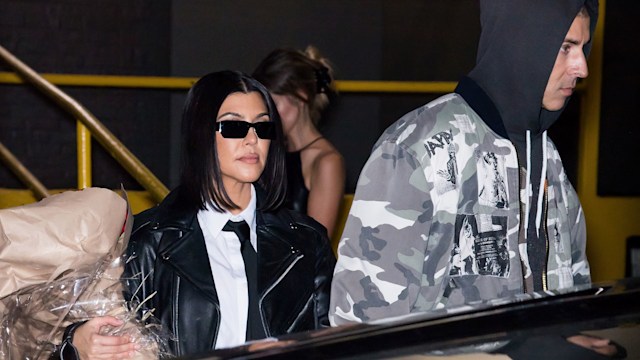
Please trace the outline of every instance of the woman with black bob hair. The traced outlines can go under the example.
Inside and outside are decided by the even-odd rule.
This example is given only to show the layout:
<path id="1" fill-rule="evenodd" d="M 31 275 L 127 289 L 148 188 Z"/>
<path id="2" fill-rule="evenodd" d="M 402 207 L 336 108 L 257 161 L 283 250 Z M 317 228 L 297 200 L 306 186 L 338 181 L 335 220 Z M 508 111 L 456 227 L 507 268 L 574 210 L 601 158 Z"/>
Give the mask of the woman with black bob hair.
<path id="1" fill-rule="evenodd" d="M 205 75 L 189 90 L 183 114 L 184 160 L 180 186 L 171 192 L 160 205 L 136 215 L 127 253 L 132 260 L 125 265 L 125 297 L 134 303 L 143 302 L 139 316 L 151 312 L 165 330 L 171 332 L 175 338 L 170 344 L 172 355 L 181 356 L 239 345 L 247 341 L 318 328 L 327 323 L 330 284 L 335 260 L 324 228 L 309 217 L 280 207 L 286 194 L 283 138 L 280 118 L 268 91 L 256 80 L 240 72 L 223 71 Z M 127 337 L 99 335 L 102 326 L 119 326 L 122 322 L 113 317 L 99 317 L 67 330 L 66 342 L 78 358 L 89 359 L 107 355 L 117 358 L 133 357 L 140 346 Z"/>

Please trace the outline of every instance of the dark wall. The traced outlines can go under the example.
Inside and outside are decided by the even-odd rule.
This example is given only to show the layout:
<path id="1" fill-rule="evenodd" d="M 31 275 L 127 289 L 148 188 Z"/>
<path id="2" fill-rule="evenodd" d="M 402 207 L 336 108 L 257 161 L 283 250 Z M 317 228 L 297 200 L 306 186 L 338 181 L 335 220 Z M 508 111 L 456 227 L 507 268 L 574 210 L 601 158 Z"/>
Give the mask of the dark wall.
<path id="1" fill-rule="evenodd" d="M 250 73 L 263 56 L 276 47 L 303 48 L 313 43 L 333 62 L 338 80 L 375 80 L 456 81 L 473 67 L 479 31 L 478 0 L 406 0 L 402 1 L 384 0 L 349 1 L 337 0 L 283 0 L 266 2 L 257 0 L 134 0 L 130 1 L 110 0 L 0 0 L 0 44 L 40 72 L 140 75 L 164 75 L 198 77 L 212 71 L 235 68 Z M 177 185 L 180 155 L 180 115 L 186 91 L 176 91 L 64 88 L 74 95 L 101 120 L 169 187 Z M 27 87 L 3 84 L 0 88 L 0 139 L 50 188 L 76 186 L 75 120 L 55 109 L 47 99 Z M 438 96 L 430 94 L 392 94 L 342 93 L 335 101 L 327 114 L 322 130 L 343 154 L 347 164 L 347 191 L 351 193 L 372 146 L 384 129 L 402 115 Z M 552 129 L 551 135 L 559 148 L 571 179 L 575 181 L 577 157 L 577 105 Z M 94 186 L 118 187 L 121 181 L 130 189 L 139 187 L 97 144 L 94 148 Z M 23 187 L 4 167 L 0 165 L 0 187 Z"/>
<path id="2" fill-rule="evenodd" d="M 251 73 L 260 60 L 276 47 L 289 47 L 303 49 L 310 44 L 315 45 L 334 64 L 337 79 L 380 79 L 382 71 L 382 61 L 384 21 L 382 1 L 299 0 L 283 0 L 266 3 L 258 0 L 235 1 L 231 0 L 208 1 L 204 0 L 173 1 L 172 61 L 172 73 L 178 76 L 200 76 L 209 72 L 224 69 L 235 69 Z M 371 146 L 381 131 L 379 117 L 380 100 L 378 96 L 355 94 L 341 96 L 333 103 L 332 108 L 325 120 L 322 130 L 344 155 L 347 162 L 349 189 L 353 189 L 361 168 L 369 153 Z M 179 110 L 184 98 L 177 95 L 173 102 L 173 129 L 178 129 Z M 172 163 L 175 169 L 178 165 L 178 142 L 177 131 L 171 131 L 174 135 Z"/>
<path id="3" fill-rule="evenodd" d="M 640 74 L 637 70 L 640 51 L 638 44 L 638 34 L 640 34 L 640 23 L 636 21 L 619 21 L 631 14 L 631 18 L 640 13 L 640 2 L 629 0 L 607 1 L 604 44 L 603 75 L 599 154 L 597 191 L 600 196 L 640 196 L 640 167 L 637 159 L 640 155 L 640 117 L 638 113 L 638 104 L 640 104 Z"/>
<path id="4" fill-rule="evenodd" d="M 96 1 L 0 0 L 0 44 L 35 70 L 42 73 L 105 74 L 113 75 L 169 75 L 170 0 L 100 0 Z M 46 97 L 29 87 L 18 85 L 1 85 L 0 90 L 0 141 L 49 188 L 73 188 L 77 185 L 75 119 L 60 110 Z M 79 101 L 99 119 L 164 182 L 168 181 L 168 135 L 169 94 L 165 91 L 131 90 L 99 88 L 66 88 L 62 88 Z M 129 189 L 139 188 L 138 184 L 94 141 L 93 150 L 93 185 L 117 188 L 121 182 Z M 25 188 L 5 167 L 0 164 L 0 187 Z M 10 71 L 4 63 L 0 63 L 0 71 Z"/>
<path id="5" fill-rule="evenodd" d="M 479 5 L 476 0 L 466 1 L 408 1 L 400 3 L 390 1 L 384 2 L 385 23 L 384 28 L 383 68 L 381 78 L 392 80 L 415 81 L 457 81 L 474 66 L 476 50 L 480 32 L 479 13 Z M 442 94 L 414 94 L 412 95 L 387 95 L 381 98 L 381 126 L 383 130 L 404 114 L 436 98 Z"/>
<path id="6" fill-rule="evenodd" d="M 192 0 L 188 1 L 173 1 L 172 22 L 172 74 L 178 76 L 199 76 L 208 72 L 228 68 L 250 72 L 267 53 L 276 47 L 290 47 L 303 49 L 309 44 L 314 44 L 333 62 L 338 79 L 357 80 L 412 80 L 416 81 L 439 80 L 455 81 L 473 65 L 479 30 L 478 7 L 476 0 L 440 1 L 406 0 L 401 2 L 388 0 L 350 1 L 336 0 L 284 0 L 269 2 L 254 0 L 237 1 L 231 0 Z M 344 156 L 347 164 L 347 191 L 352 192 L 362 167 L 370 152 L 371 147 L 385 128 L 406 112 L 431 100 L 435 96 L 425 94 L 403 95 L 343 93 L 334 103 L 326 117 L 322 130 Z M 179 109 L 185 97 L 177 95 L 173 101 L 173 129 L 178 130 Z M 178 168 L 179 138 L 174 130 L 172 168 Z"/>

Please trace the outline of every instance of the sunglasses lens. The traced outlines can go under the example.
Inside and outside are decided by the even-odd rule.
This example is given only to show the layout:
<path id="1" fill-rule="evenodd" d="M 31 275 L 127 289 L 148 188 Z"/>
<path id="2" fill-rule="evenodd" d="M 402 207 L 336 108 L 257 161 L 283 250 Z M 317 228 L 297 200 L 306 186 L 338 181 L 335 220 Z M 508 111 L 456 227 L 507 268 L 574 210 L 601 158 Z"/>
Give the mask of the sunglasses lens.
<path id="1" fill-rule="evenodd" d="M 243 138 L 246 136 L 249 129 L 249 124 L 243 121 L 222 121 L 217 123 L 218 125 L 218 129 L 224 138 Z"/>
<path id="2" fill-rule="evenodd" d="M 275 124 L 272 122 L 266 122 L 250 123 L 243 121 L 230 120 L 224 121 L 216 122 L 216 130 L 219 131 L 224 138 L 232 138 L 237 139 L 246 137 L 250 127 L 256 128 L 255 129 L 257 136 L 262 139 L 275 139 Z"/>
<path id="3" fill-rule="evenodd" d="M 254 126 L 256 130 L 257 135 L 262 139 L 275 139 L 275 124 L 272 122 L 258 122 L 260 123 L 255 123 Z"/>

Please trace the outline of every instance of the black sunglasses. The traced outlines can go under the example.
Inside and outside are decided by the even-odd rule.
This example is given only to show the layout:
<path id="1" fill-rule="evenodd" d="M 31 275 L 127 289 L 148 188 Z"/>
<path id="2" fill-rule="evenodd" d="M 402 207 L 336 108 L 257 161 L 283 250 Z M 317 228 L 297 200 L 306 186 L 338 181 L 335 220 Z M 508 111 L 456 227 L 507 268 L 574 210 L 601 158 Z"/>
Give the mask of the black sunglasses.
<path id="1" fill-rule="evenodd" d="M 250 128 L 254 128 L 258 137 L 262 139 L 276 139 L 275 123 L 269 121 L 265 121 L 252 123 L 238 120 L 217 121 L 214 126 L 215 131 L 219 131 L 224 138 L 232 138 L 237 139 L 246 137 Z"/>

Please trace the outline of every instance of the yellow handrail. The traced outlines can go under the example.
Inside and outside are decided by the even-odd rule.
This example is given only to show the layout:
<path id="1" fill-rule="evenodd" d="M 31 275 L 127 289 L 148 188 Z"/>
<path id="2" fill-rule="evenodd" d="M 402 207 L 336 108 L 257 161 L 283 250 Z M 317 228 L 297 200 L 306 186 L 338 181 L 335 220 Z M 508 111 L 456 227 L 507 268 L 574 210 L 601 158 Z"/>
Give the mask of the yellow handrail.
<path id="1" fill-rule="evenodd" d="M 168 194 L 168 190 L 146 166 L 141 162 L 89 111 L 75 100 L 38 74 L 10 53 L 4 47 L 0 46 L 0 57 L 18 73 L 24 79 L 53 100 L 65 110 L 71 114 L 86 126 L 99 143 L 149 192 L 156 201 L 160 201 Z"/>
<path id="2" fill-rule="evenodd" d="M 100 75 L 55 74 L 40 74 L 45 79 L 53 84 L 61 86 L 100 87 L 134 88 L 171 89 L 188 89 L 199 79 L 194 77 L 169 77 L 147 76 L 124 76 Z M 336 89 L 341 92 L 370 92 L 421 93 L 445 93 L 453 91 L 457 83 L 441 81 L 372 81 L 350 80 L 336 81 Z M 15 74 L 8 72 L 0 72 L 0 83 L 13 84 L 21 84 L 25 81 Z"/>
<path id="3" fill-rule="evenodd" d="M 98 75 L 64 74 L 48 73 L 50 74 L 40 74 L 41 78 L 52 84 L 63 86 L 98 87 L 165 89 L 188 89 L 199 79 L 195 77 L 128 76 Z M 423 93 L 438 94 L 452 92 L 457 83 L 448 81 L 388 81 L 340 80 L 335 83 L 337 90 L 341 92 L 380 93 Z M 90 186 L 91 182 L 91 172 L 87 170 L 90 165 L 90 142 L 83 130 L 84 126 L 81 119 L 78 125 L 78 188 Z M 8 72 L 0 72 L 0 83 L 11 84 L 22 84 L 26 82 L 23 78 L 14 73 Z M 578 90 L 584 90 L 587 82 L 583 81 L 578 86 Z M 160 195 L 154 194 L 154 198 L 164 197 L 164 190 L 160 190 Z"/>
<path id="4" fill-rule="evenodd" d="M 198 78 L 180 77 L 135 76 L 94 75 L 64 74 L 42 73 L 42 77 L 53 84 L 61 86 L 100 87 L 135 88 L 185 89 L 189 89 Z M 0 72 L 0 83 L 13 84 L 21 84 L 25 81 L 19 76 L 10 72 Z"/>

